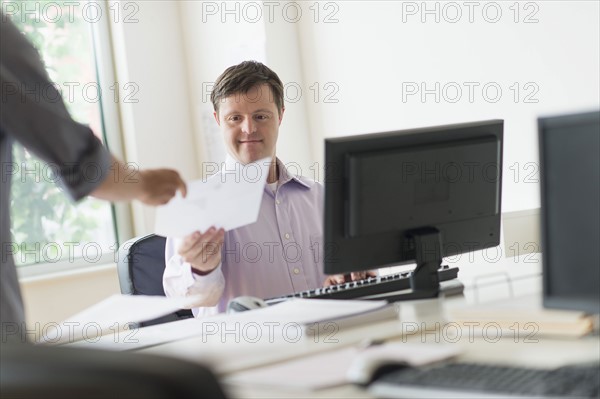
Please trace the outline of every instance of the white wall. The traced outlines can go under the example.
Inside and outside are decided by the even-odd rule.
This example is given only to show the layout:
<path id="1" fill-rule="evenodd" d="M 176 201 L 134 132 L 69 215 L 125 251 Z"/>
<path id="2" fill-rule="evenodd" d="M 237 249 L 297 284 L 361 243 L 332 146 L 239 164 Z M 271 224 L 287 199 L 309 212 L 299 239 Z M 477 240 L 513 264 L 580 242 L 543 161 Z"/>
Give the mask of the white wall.
<path id="1" fill-rule="evenodd" d="M 338 103 L 310 102 L 308 110 L 311 134 L 326 137 L 498 118 L 505 119 L 503 210 L 510 211 L 539 207 L 536 120 L 538 116 L 597 108 L 599 104 L 599 37 L 599 2 L 540 1 L 534 2 L 474 2 L 473 22 L 469 22 L 469 8 L 462 2 L 341 1 L 328 9 L 322 4 L 319 22 L 314 22 L 314 11 L 305 6 L 306 16 L 299 25 L 302 56 L 305 80 L 312 82 L 334 82 L 339 88 Z M 414 82 L 418 88 L 423 81 L 429 90 L 440 82 L 439 103 L 431 93 L 422 100 L 420 95 L 403 96 Z M 487 101 L 481 90 L 488 82 L 502 89 L 502 95 L 493 103 L 495 92 L 490 87 Z M 444 97 L 443 86 L 454 81 L 463 89 L 462 98 L 453 103 L 458 93 L 449 84 Z M 317 139 L 312 142 L 317 159 L 322 159 L 322 140 Z M 466 82 L 478 84 L 471 103 Z M 436 13 L 421 15 L 423 9 L 434 10 L 438 6 L 439 23 L 435 21 Z M 519 22 L 515 23 L 514 3 L 519 7 Z M 501 17 L 497 23 L 487 22 L 496 19 L 496 9 L 500 9 Z M 515 103 L 515 81 L 521 90 Z M 450 23 L 457 18 L 459 8 L 463 16 L 457 23 Z M 338 22 L 325 23 L 325 14 Z M 539 20 L 533 23 L 524 23 L 525 18 Z"/>
<path id="2" fill-rule="evenodd" d="M 126 161 L 135 163 L 141 168 L 156 168 L 165 167 L 177 169 L 185 179 L 198 178 L 198 160 L 192 123 L 193 117 L 191 113 L 186 64 L 178 7 L 171 1 L 156 1 L 136 2 L 137 9 L 126 8 L 127 2 L 121 6 L 124 11 L 121 19 L 111 18 L 111 30 L 114 49 L 114 60 L 117 79 L 121 86 L 127 83 L 134 83 L 139 89 L 133 98 L 138 102 L 128 102 L 123 99 L 119 101 L 122 123 Z M 133 205 L 135 235 L 147 234 L 153 230 L 154 218 L 154 210 L 137 203 Z M 131 15 L 137 22 L 125 23 L 125 17 Z"/>

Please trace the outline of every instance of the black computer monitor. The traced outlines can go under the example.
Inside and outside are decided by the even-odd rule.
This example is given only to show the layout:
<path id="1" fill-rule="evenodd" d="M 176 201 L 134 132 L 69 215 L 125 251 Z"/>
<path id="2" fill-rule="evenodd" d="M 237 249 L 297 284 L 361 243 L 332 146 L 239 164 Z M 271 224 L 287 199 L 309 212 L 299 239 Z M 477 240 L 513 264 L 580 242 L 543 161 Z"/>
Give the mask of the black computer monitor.
<path id="1" fill-rule="evenodd" d="M 543 269 L 543 292 L 545 307 L 583 310 L 592 313 L 600 313 L 600 111 L 545 118 L 539 118 L 539 147 L 540 159 Z"/>
<path id="2" fill-rule="evenodd" d="M 417 266 L 411 276 L 412 293 L 406 299 L 437 296 L 439 288 L 438 270 L 444 257 L 500 245 L 500 231 L 503 124 L 502 119 L 489 121 L 325 139 L 325 202 L 324 271 L 328 274 L 340 274 L 401 264 L 417 262 Z"/>

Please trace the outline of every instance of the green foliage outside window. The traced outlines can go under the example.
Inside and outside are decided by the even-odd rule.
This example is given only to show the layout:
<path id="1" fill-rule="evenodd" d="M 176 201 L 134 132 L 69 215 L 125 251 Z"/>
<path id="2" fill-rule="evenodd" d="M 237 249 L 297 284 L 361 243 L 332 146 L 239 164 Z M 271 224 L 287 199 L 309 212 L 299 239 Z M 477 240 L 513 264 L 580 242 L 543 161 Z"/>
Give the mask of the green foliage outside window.
<path id="1" fill-rule="evenodd" d="M 53 262 L 80 255 L 82 245 L 93 241 L 104 252 L 114 249 L 114 232 L 111 206 L 107 203 L 88 198 L 74 205 L 61 188 L 57 185 L 49 167 L 16 143 L 13 147 L 13 161 L 18 173 L 13 175 L 11 193 L 11 232 L 13 240 L 20 248 L 15 255 L 16 265 Z M 86 101 L 80 88 L 87 83 L 96 83 L 96 76 L 90 24 L 82 18 L 81 5 L 65 7 L 62 3 L 46 1 L 3 0 L 4 10 L 11 10 L 11 19 L 40 52 L 51 80 L 62 89 L 64 102 L 71 115 L 79 122 L 90 125 L 96 133 L 101 130 L 99 101 Z M 57 19 L 55 4 L 61 9 L 61 17 Z M 73 101 L 64 93 L 74 93 Z"/>

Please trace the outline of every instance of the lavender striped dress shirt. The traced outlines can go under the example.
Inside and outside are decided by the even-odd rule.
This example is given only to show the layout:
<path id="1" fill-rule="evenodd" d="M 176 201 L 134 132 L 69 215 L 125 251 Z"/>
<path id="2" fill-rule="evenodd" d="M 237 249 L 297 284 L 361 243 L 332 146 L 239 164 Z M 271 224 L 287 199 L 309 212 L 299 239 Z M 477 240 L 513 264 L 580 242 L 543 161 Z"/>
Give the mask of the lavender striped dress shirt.
<path id="1" fill-rule="evenodd" d="M 269 185 L 265 186 L 259 215 L 256 223 L 226 232 L 222 251 L 222 261 L 220 266 L 207 276 L 199 276 L 192 273 L 190 264 L 183 261 L 177 252 L 181 240 L 168 238 L 165 255 L 167 264 L 163 278 L 163 284 L 167 296 L 181 296 L 200 295 L 200 300 L 192 312 L 199 317 L 224 311 L 229 300 L 238 296 L 247 295 L 265 298 L 273 297 L 322 286 L 326 276 L 323 272 L 322 253 L 324 191 L 321 184 L 305 177 L 297 176 L 290 172 L 278 158 L 279 178 L 275 194 Z M 227 165 L 233 160 L 228 158 Z"/>

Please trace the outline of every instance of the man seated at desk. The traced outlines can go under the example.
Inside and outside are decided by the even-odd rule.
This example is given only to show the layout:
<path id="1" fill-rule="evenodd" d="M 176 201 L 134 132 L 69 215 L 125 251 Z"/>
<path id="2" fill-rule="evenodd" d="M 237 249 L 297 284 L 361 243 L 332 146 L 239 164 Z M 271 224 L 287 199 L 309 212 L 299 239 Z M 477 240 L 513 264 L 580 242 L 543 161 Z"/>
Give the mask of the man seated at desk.
<path id="1" fill-rule="evenodd" d="M 168 239 L 166 246 L 166 267 L 163 278 L 166 296 L 200 295 L 200 300 L 193 312 L 197 317 L 224 311 L 230 299 L 243 295 L 269 298 L 343 282 L 344 276 L 325 276 L 321 259 L 323 227 L 323 186 L 313 180 L 292 174 L 276 156 L 276 144 L 284 112 L 283 85 L 276 73 L 260 62 L 246 61 L 229 68 L 217 79 L 211 96 L 215 119 L 223 134 L 228 154 L 224 167 L 226 171 L 236 171 L 236 163 L 243 165 L 268 157 L 272 159 L 257 222 L 227 232 L 213 228 L 203 233 L 198 231 L 182 239 Z M 351 279 L 364 278 L 366 273 L 353 273 Z"/>

